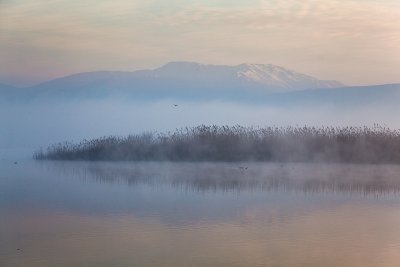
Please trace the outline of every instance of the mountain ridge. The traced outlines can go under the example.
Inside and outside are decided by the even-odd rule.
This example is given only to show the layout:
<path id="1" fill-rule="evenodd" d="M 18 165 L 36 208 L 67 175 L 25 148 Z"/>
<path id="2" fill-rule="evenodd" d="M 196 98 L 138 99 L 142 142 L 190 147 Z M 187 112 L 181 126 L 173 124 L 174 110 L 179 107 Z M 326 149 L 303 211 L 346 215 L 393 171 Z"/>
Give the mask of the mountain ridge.
<path id="1" fill-rule="evenodd" d="M 114 98 L 129 100 L 148 100 L 171 99 L 197 101 L 207 101 L 224 100 L 240 102 L 267 103 L 271 104 L 310 103 L 310 99 L 317 103 L 372 102 L 381 99 L 392 101 L 400 98 L 400 84 L 393 84 L 370 86 L 346 86 L 338 81 L 319 80 L 314 77 L 271 64 L 241 64 L 232 66 L 204 64 L 178 61 L 179 62 L 170 62 L 158 68 L 150 70 L 124 71 L 102 71 L 78 73 L 48 81 L 31 87 L 21 88 L 14 90 L 7 86 L 3 90 L 0 84 L 0 100 L 7 101 L 58 100 L 84 100 Z"/>
<path id="2" fill-rule="evenodd" d="M 233 66 L 227 65 L 222 65 L 202 64 L 194 62 L 178 61 L 174 61 L 157 68 L 150 70 L 124 71 L 99 71 L 78 73 L 54 79 L 29 87 L 34 88 L 47 87 L 51 84 L 62 81 L 69 83 L 73 82 L 81 82 L 85 83 L 90 79 L 100 79 L 108 82 L 112 81 L 117 82 L 118 78 L 125 82 L 135 82 L 131 79 L 149 79 L 171 81 L 178 83 L 187 83 L 189 82 L 203 86 L 211 86 L 216 84 L 226 86 L 256 88 L 263 88 L 270 91 L 287 90 L 294 90 L 344 87 L 345 85 L 337 81 L 331 80 L 320 80 L 311 76 L 297 72 L 278 66 L 270 64 L 251 64 L 245 63 Z M 79 84 L 71 84 L 69 85 L 79 86 Z M 83 79 L 79 81 L 78 78 Z"/>

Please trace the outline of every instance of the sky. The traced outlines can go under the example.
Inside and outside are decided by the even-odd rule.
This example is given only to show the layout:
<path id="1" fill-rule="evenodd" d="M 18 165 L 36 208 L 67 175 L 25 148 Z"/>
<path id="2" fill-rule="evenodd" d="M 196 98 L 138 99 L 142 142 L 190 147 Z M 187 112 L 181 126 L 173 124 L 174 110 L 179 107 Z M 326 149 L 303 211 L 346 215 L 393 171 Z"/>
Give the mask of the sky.
<path id="1" fill-rule="evenodd" d="M 208 64 L 225 64 L 256 63 L 275 64 L 323 79 L 335 79 L 349 85 L 361 85 L 391 83 L 400 83 L 400 1 L 395 0 L 207 0 L 16 0 L 0 0 L 0 82 L 20 86 L 28 86 L 47 80 L 79 72 L 103 70 L 133 70 L 156 68 L 170 61 L 193 61 Z"/>

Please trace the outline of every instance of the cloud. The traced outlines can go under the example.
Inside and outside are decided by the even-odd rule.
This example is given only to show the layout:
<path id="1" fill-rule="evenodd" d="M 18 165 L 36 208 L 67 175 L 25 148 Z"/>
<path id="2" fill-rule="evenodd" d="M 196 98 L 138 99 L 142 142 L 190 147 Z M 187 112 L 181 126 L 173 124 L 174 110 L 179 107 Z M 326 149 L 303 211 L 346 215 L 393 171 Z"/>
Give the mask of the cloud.
<path id="1" fill-rule="evenodd" d="M 360 36 L 377 37 L 394 37 L 399 38 L 400 34 L 399 31 L 400 25 L 397 23 L 393 23 L 400 14 L 400 7 L 396 8 L 389 6 L 365 3 L 361 4 L 349 1 L 345 1 L 327 0 L 322 2 L 315 0 L 298 1 L 292 0 L 282 0 L 280 1 L 262 1 L 260 5 L 256 6 L 227 8 L 223 7 L 193 6 L 186 7 L 178 10 L 168 11 L 161 14 L 154 14 L 153 19 L 160 25 L 171 27 L 196 27 L 211 26 L 219 28 L 240 28 L 252 30 L 261 30 L 274 28 L 298 30 L 312 28 L 314 32 L 318 31 L 322 36 L 341 37 L 356 37 Z"/>
<path id="2" fill-rule="evenodd" d="M 396 70 L 400 64 L 400 24 L 396 21 L 400 14 L 400 4 L 395 1 L 373 1 L 331 0 L 319 1 L 315 0 L 237 1 L 226 2 L 194 1 L 189 2 L 176 0 L 166 3 L 159 1 L 130 1 L 126 0 L 108 1 L 87 1 L 43 0 L 32 2 L 9 0 L 0 2 L 0 59 L 7 67 L 0 67 L 0 77 L 33 76 L 51 78 L 56 71 L 59 76 L 67 73 L 103 69 L 117 69 L 124 70 L 154 67 L 171 60 L 187 60 L 231 64 L 246 62 L 273 63 L 286 66 L 325 79 L 337 79 L 349 84 L 399 82 Z M 38 67 L 25 68 L 26 60 Z M 42 70 L 51 69 L 52 75 Z"/>

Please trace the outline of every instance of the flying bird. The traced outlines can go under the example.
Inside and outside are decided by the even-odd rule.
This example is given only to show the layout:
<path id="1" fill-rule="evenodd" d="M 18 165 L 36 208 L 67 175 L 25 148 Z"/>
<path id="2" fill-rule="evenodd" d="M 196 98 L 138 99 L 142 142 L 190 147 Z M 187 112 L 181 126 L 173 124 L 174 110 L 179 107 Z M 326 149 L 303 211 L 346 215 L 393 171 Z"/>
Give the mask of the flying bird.
<path id="1" fill-rule="evenodd" d="M 174 104 L 174 107 L 177 107 L 178 105 L 179 104 Z"/>

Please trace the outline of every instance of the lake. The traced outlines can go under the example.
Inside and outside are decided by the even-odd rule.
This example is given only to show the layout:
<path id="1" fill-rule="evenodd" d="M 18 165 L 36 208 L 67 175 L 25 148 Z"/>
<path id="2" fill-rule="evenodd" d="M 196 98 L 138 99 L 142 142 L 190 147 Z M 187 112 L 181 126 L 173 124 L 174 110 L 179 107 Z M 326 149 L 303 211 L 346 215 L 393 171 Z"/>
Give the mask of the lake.
<path id="1" fill-rule="evenodd" d="M 338 266 L 344 267 L 389 266 L 400 266 L 400 165 L 262 163 L 214 163 L 98 162 L 60 162 L 23 160 L 16 163 L 3 159 L 0 163 L 0 267 L 37 266 L 207 266 Z"/>

